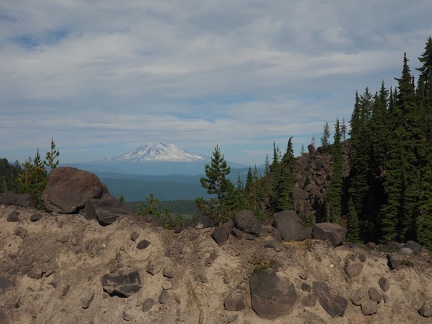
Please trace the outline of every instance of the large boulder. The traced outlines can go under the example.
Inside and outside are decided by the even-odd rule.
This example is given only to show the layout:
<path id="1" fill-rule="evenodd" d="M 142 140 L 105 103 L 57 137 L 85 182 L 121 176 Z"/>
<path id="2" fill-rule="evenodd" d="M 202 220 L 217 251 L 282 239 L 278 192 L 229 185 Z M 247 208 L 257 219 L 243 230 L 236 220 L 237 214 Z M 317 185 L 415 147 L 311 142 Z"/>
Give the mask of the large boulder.
<path id="1" fill-rule="evenodd" d="M 233 220 L 235 228 L 236 228 L 246 233 L 253 234 L 251 235 L 259 236 L 261 231 L 261 225 L 258 219 L 253 213 L 252 211 L 248 210 L 244 210 L 237 213 L 236 214 Z"/>
<path id="2" fill-rule="evenodd" d="M 304 226 L 302 221 L 298 215 L 294 211 L 290 210 L 291 211 L 283 211 L 275 214 L 273 218 L 273 226 L 277 228 L 279 231 L 283 240 L 286 241 L 302 241 L 306 239 L 311 238 Z"/>
<path id="3" fill-rule="evenodd" d="M 84 212 L 84 217 L 87 219 L 95 219 L 103 226 L 112 224 L 114 222 L 122 215 L 132 215 L 131 210 L 117 199 L 112 196 L 108 192 L 104 192 L 101 198 L 97 199 L 92 199 L 88 201 L 85 205 Z M 103 190 L 107 191 L 107 189 Z"/>
<path id="4" fill-rule="evenodd" d="M 271 269 L 266 269 L 255 274 L 251 277 L 249 282 L 251 297 L 251 308 L 261 317 L 268 319 L 274 319 L 280 316 L 289 314 L 293 309 L 298 300 L 298 296 L 294 286 L 289 280 L 279 278 L 276 272 Z"/>
<path id="5" fill-rule="evenodd" d="M 78 213 L 85 205 L 89 200 L 102 197 L 104 190 L 104 186 L 96 175 L 85 171 L 70 167 L 60 167 L 51 170 L 50 173 L 47 185 L 42 195 L 45 207 L 48 211 L 69 214 Z"/>
<path id="6" fill-rule="evenodd" d="M 15 205 L 24 207 L 28 208 L 29 207 L 35 207 L 36 209 L 36 202 L 34 198 L 28 193 L 20 194 L 9 191 L 7 191 L 1 196 L 0 197 L 0 204 L 7 205 Z"/>
<path id="7" fill-rule="evenodd" d="M 329 240 L 332 244 L 335 247 L 341 244 L 345 239 L 347 233 L 347 229 L 343 227 L 336 223 L 318 223 L 314 225 L 312 231 L 312 235 L 314 239 L 323 240 Z"/>

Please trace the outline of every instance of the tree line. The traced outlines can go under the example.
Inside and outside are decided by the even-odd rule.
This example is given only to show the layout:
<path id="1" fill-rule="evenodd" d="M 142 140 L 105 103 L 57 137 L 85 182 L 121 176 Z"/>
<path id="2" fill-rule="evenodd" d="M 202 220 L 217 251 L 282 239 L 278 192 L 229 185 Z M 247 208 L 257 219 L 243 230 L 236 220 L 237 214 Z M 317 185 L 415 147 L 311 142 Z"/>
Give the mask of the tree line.
<path id="1" fill-rule="evenodd" d="M 316 221 L 327 221 L 348 224 L 348 239 L 352 241 L 372 241 L 379 242 L 415 240 L 432 249 L 432 41 L 429 36 L 423 53 L 419 59 L 421 66 L 417 68 L 420 74 L 416 83 L 412 75 L 406 54 L 404 54 L 401 77 L 395 78 L 398 86 L 387 89 L 383 81 L 379 91 L 370 93 L 368 86 L 360 96 L 356 91 L 354 107 L 349 123 L 350 129 L 347 139 L 347 126 L 336 119 L 333 143 L 330 145 L 330 127 L 326 122 L 322 136 L 320 151 L 332 155 L 332 176 L 325 203 L 325 215 Z M 205 168 L 206 177 L 201 178 L 201 184 L 214 198 L 206 200 L 199 198 L 195 201 L 200 211 L 222 222 L 232 218 L 233 212 L 246 208 L 252 210 L 260 219 L 282 210 L 293 209 L 293 188 L 295 184 L 295 158 L 293 154 L 292 138 L 289 138 L 284 154 L 273 144 L 273 155 L 271 163 L 267 155 L 264 174 L 260 175 L 256 168 L 249 168 L 245 184 L 239 179 L 236 184 L 227 179 L 230 169 L 217 145 L 210 162 Z M 349 141 L 349 175 L 344 178 L 343 145 L 345 141 Z"/>

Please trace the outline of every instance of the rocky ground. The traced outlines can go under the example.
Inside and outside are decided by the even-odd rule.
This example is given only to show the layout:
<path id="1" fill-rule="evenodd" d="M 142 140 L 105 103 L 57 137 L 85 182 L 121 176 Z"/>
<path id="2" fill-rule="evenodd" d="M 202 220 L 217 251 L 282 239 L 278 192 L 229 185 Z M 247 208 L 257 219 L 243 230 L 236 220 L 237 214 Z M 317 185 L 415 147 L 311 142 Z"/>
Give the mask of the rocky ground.
<path id="1" fill-rule="evenodd" d="M 189 323 L 431 323 L 432 276 L 430 253 L 422 249 L 416 256 L 409 249 L 391 252 L 382 247 L 355 246 L 347 244 L 336 247 L 325 241 L 284 242 L 273 238 L 271 226 L 263 226 L 261 237 L 239 239 L 231 235 L 226 243 L 218 245 L 212 237 L 213 228 L 186 229 L 178 233 L 164 229 L 135 216 L 123 216 L 109 226 L 102 226 L 95 220 L 88 220 L 80 215 L 45 213 L 22 207 L 0 205 L 0 323 Z M 250 291 L 265 282 L 261 274 L 272 276 L 277 284 L 257 297 Z M 392 270 L 388 264 L 389 255 L 398 265 Z M 255 305 L 258 297 L 261 307 Z"/>

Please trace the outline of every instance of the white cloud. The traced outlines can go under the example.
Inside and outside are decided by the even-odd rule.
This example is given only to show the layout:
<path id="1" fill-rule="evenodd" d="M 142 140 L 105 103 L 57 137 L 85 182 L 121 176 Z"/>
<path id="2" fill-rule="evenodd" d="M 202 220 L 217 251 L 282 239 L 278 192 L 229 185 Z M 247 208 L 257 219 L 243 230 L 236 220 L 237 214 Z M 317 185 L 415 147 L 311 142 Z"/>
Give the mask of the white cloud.
<path id="1" fill-rule="evenodd" d="M 274 139 L 284 147 L 289 136 L 294 136 L 294 145 L 309 144 L 313 133 L 318 139 L 325 121 L 333 123 L 336 117 L 349 119 L 356 89 L 362 92 L 367 85 L 375 92 L 383 79 L 390 86 L 401 72 L 403 52 L 407 52 L 413 72 L 418 65 L 416 58 L 423 52 L 425 41 L 432 33 L 429 14 L 432 6 L 428 1 L 386 1 L 370 0 L 362 2 L 321 0 L 287 1 L 144 1 L 91 1 L 43 0 L 35 1 L 9 1 L 0 7 L 0 134 L 2 138 L 0 149 L 10 159 L 15 159 L 18 146 L 27 157 L 28 151 L 55 136 L 58 145 L 66 147 L 79 159 L 80 146 L 87 159 L 87 148 L 101 146 L 95 153 L 94 159 L 120 154 L 146 142 L 161 140 L 208 154 L 217 143 L 226 145 L 230 151 L 230 160 L 255 164 L 257 156 L 251 152 L 271 151 Z"/>

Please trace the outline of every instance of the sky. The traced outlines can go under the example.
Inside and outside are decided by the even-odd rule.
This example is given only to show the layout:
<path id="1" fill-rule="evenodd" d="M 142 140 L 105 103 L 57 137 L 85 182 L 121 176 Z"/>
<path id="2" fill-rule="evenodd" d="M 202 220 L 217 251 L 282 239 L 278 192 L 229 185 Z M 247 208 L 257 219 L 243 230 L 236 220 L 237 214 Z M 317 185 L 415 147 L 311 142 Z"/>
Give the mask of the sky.
<path id="1" fill-rule="evenodd" d="M 159 141 L 176 145 L 192 153 L 211 156 L 217 144 L 227 161 L 251 165 L 264 163 L 266 156 L 273 157 L 273 142 L 284 152 L 291 135 L 296 156 L 314 140 L 319 144 L 326 121 L 333 128 L 336 118 L 348 124 L 353 109 L 355 92 L 363 93 L 366 87 L 373 93 L 379 89 L 383 80 L 388 88 L 397 84 L 394 78 L 401 76 L 404 51 L 406 51 L 411 71 L 415 74 L 428 37 L 432 36 L 432 0 L 260 0 L 13 0 L 0 3 L 0 158 L 23 162 L 40 150 L 42 157 L 49 150 L 52 137 L 60 153 L 60 163 L 86 162 L 122 155 L 143 144 Z"/>

